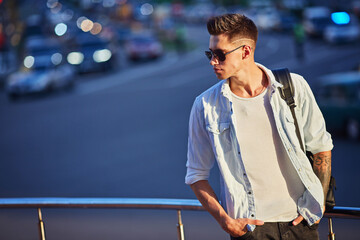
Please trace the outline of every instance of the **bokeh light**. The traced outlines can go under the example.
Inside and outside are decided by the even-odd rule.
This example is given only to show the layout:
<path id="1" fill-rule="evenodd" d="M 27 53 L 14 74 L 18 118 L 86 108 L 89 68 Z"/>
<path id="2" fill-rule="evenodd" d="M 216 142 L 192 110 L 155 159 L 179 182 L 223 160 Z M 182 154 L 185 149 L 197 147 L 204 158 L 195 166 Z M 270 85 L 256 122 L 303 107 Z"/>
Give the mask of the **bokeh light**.
<path id="1" fill-rule="evenodd" d="M 53 6 L 50 10 L 53 14 L 57 14 L 58 13 L 62 10 L 62 4 L 58 2 L 57 2 L 55 3 L 54 4 L 54 8 Z"/>
<path id="2" fill-rule="evenodd" d="M 68 62 L 73 65 L 78 65 L 82 63 L 84 58 L 84 55 L 80 52 L 72 52 L 68 54 L 67 59 Z"/>
<path id="3" fill-rule="evenodd" d="M 51 60 L 54 65 L 59 65 L 62 61 L 62 54 L 58 53 L 56 53 L 51 56 Z"/>
<path id="4" fill-rule="evenodd" d="M 57 36 L 63 36 L 67 31 L 67 25 L 63 23 L 58 23 L 60 24 L 57 24 L 55 28 L 55 32 Z"/>
<path id="5" fill-rule="evenodd" d="M 26 68 L 30 68 L 34 65 L 35 59 L 33 56 L 28 56 L 26 57 L 25 57 L 24 61 L 24 65 Z"/>
<path id="6" fill-rule="evenodd" d="M 111 57 L 112 55 L 110 50 L 106 49 L 102 49 L 102 50 L 95 51 L 93 55 L 93 58 L 95 62 L 104 62 L 108 61 Z"/>
<path id="7" fill-rule="evenodd" d="M 152 5 L 148 3 L 146 3 L 142 5 L 140 9 L 141 14 L 147 16 L 147 15 L 151 15 L 153 13 L 154 9 Z"/>
<path id="8" fill-rule="evenodd" d="M 81 29 L 85 32 L 89 32 L 93 27 L 94 25 L 93 21 L 92 21 L 88 19 L 87 19 L 83 21 L 82 21 L 81 25 Z"/>
<path id="9" fill-rule="evenodd" d="M 81 29 L 81 25 L 84 20 L 88 20 L 87 19 L 85 16 L 82 16 L 78 18 L 76 22 L 77 27 L 80 29 Z"/>
<path id="10" fill-rule="evenodd" d="M 102 25 L 99 23 L 95 22 L 93 25 L 92 29 L 90 30 L 91 34 L 95 35 L 99 34 L 102 30 Z"/>
<path id="11" fill-rule="evenodd" d="M 350 21 L 350 17 L 348 13 L 344 12 L 335 12 L 331 14 L 332 21 L 336 24 L 343 25 L 348 24 Z"/>
<path id="12" fill-rule="evenodd" d="M 58 0 L 48 0 L 47 3 L 47 7 L 51 9 L 56 7 L 58 3 Z"/>

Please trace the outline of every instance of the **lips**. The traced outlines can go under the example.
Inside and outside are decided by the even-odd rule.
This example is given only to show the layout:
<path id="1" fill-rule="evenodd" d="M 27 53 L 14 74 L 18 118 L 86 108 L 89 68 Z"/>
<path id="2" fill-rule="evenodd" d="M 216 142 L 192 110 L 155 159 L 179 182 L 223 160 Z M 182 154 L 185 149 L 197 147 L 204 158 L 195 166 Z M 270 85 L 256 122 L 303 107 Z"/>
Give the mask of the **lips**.
<path id="1" fill-rule="evenodd" d="M 223 70 L 220 70 L 222 69 L 217 68 L 213 68 L 214 72 L 217 73 Z"/>

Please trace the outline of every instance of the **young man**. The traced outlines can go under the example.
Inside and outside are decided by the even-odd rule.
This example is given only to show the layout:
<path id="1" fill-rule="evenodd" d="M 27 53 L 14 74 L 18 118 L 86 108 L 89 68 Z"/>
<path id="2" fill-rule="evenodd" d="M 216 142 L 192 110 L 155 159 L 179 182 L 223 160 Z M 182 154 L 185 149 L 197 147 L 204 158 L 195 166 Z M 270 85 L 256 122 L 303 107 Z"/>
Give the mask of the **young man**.
<path id="1" fill-rule="evenodd" d="M 227 14 L 209 19 L 207 26 L 210 37 L 209 49 L 206 53 L 215 74 L 221 81 L 196 98 L 190 116 L 187 170 L 186 181 L 204 207 L 217 221 L 224 230 L 231 235 L 231 239 L 302 239 L 307 240 L 318 239 L 317 225 L 324 212 L 324 193 L 327 193 L 331 172 L 331 150 L 333 146 L 330 134 L 326 132 L 324 120 L 306 81 L 299 75 L 291 74 L 295 90 L 296 114 L 305 148 L 314 154 L 315 159 L 313 169 L 301 147 L 295 131 L 294 120 L 287 104 L 280 96 L 278 88 L 282 86 L 275 79 L 270 70 L 254 61 L 254 55 L 258 33 L 255 24 L 245 16 L 238 14 Z M 208 181 L 209 173 L 216 160 L 220 171 L 221 195 L 219 201 Z"/>

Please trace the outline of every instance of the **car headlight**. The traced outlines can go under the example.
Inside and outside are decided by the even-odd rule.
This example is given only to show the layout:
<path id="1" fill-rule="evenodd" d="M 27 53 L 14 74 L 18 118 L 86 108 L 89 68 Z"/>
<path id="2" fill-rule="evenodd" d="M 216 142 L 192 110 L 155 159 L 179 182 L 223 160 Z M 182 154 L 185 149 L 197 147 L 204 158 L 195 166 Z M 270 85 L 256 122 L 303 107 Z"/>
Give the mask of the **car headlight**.
<path id="1" fill-rule="evenodd" d="M 26 68 L 30 68 L 34 65 L 35 59 L 33 56 L 26 56 L 24 59 L 23 63 Z"/>
<path id="2" fill-rule="evenodd" d="M 74 65 L 78 65 L 82 63 L 84 59 L 84 57 L 83 53 L 79 52 L 72 52 L 67 55 L 67 60 L 70 64 Z"/>
<path id="3" fill-rule="evenodd" d="M 106 49 L 101 49 L 103 50 L 98 50 L 94 52 L 93 57 L 94 61 L 99 63 L 101 62 L 105 62 L 109 60 L 111 58 L 112 54 L 110 50 Z"/>

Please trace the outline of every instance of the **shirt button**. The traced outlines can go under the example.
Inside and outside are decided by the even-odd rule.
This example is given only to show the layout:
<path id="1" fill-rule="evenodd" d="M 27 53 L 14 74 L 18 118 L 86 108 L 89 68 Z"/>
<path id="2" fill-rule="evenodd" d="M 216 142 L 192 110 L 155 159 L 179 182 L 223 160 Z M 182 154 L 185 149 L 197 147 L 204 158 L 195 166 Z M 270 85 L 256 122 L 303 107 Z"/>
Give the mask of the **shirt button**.
<path id="1" fill-rule="evenodd" d="M 248 194 L 252 194 L 251 190 L 250 192 L 249 190 Z"/>
<path id="2" fill-rule="evenodd" d="M 251 214 L 251 217 L 254 217 L 254 214 Z"/>

